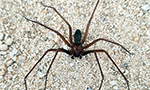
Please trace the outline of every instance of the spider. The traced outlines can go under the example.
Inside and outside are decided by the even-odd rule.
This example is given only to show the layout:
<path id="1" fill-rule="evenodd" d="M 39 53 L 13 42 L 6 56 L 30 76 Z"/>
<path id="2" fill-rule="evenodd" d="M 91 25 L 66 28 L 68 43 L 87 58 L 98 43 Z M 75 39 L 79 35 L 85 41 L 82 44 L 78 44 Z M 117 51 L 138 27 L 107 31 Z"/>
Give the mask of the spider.
<path id="1" fill-rule="evenodd" d="M 72 40 L 72 28 L 71 26 L 57 10 L 53 7 L 44 5 L 45 4 L 41 3 L 43 6 L 51 8 L 56 12 L 67 25 L 69 29 L 69 41 L 66 40 L 62 34 L 61 34 L 57 31 L 37 21 L 32 20 L 27 18 L 24 16 L 23 17 L 28 21 L 30 21 L 44 27 L 57 34 L 69 48 L 71 49 L 67 50 L 63 48 L 53 49 L 48 49 L 38 61 L 27 74 L 24 78 L 25 86 L 26 90 L 27 90 L 27 85 L 26 80 L 29 75 L 37 65 L 44 57 L 48 52 L 54 51 L 55 53 L 54 57 L 53 57 L 51 62 L 46 73 L 46 78 L 45 83 L 44 90 L 46 90 L 47 78 L 49 71 L 50 70 L 53 63 L 58 53 L 58 52 L 62 52 L 72 56 L 71 57 L 72 59 L 77 58 L 81 59 L 83 55 L 84 56 L 88 54 L 93 53 L 94 53 L 99 69 L 102 77 L 99 88 L 99 90 L 101 89 L 103 83 L 104 77 L 99 61 L 97 56 L 97 52 L 102 52 L 106 54 L 107 56 L 115 66 L 123 77 L 126 82 L 128 90 L 130 90 L 129 85 L 129 83 L 127 79 L 122 72 L 118 67 L 106 50 L 101 49 L 93 50 L 84 50 L 86 49 L 93 45 L 95 43 L 99 41 L 105 41 L 119 46 L 124 49 L 124 50 L 130 54 L 131 54 L 127 49 L 120 44 L 103 38 L 99 38 L 86 45 L 84 45 L 84 43 L 86 39 L 90 24 L 90 23 L 92 19 L 99 2 L 99 0 L 97 0 L 97 2 L 91 15 L 86 27 L 85 33 L 82 39 L 81 32 L 79 29 L 76 30 L 74 36 L 73 34 L 74 39 L 74 43 Z"/>

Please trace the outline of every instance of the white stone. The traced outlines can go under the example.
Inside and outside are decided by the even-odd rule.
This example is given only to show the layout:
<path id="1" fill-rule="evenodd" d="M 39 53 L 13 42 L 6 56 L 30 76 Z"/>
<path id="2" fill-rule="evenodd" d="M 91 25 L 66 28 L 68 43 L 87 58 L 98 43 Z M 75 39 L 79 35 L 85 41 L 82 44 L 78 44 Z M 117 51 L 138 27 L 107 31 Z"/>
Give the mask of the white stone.
<path id="1" fill-rule="evenodd" d="M 68 49 L 67 45 L 63 45 L 63 49 L 67 49 L 66 50 Z"/>
<path id="2" fill-rule="evenodd" d="M 44 77 L 45 73 L 43 73 L 39 71 L 38 74 L 39 77 L 42 78 Z"/>
<path id="3" fill-rule="evenodd" d="M 9 53 L 9 57 L 12 58 L 13 58 L 15 54 L 16 54 L 18 50 L 15 48 L 13 48 L 12 52 Z"/>
<path id="4" fill-rule="evenodd" d="M 144 9 L 142 10 L 146 11 L 150 10 L 150 5 L 148 4 L 146 4 L 142 6 L 141 9 Z"/>
<path id="5" fill-rule="evenodd" d="M 112 85 L 116 85 L 117 83 L 117 81 L 110 81 L 108 82 Z"/>
<path id="6" fill-rule="evenodd" d="M 150 36 L 150 32 L 149 30 L 145 33 Z"/>
<path id="7" fill-rule="evenodd" d="M 25 63 L 24 62 L 26 58 L 22 56 L 19 56 L 17 62 L 19 64 Z"/>
<path id="8" fill-rule="evenodd" d="M 66 90 L 66 88 L 59 88 L 62 90 Z"/>
<path id="9" fill-rule="evenodd" d="M 0 76 L 0 79 L 4 78 L 2 77 L 4 76 Z"/>
<path id="10" fill-rule="evenodd" d="M 2 43 L 2 41 L 0 41 L 0 46 Z"/>
<path id="11" fill-rule="evenodd" d="M 0 51 L 0 55 L 4 55 L 8 53 L 4 51 Z"/>
<path id="12" fill-rule="evenodd" d="M 0 40 L 2 40 L 4 35 L 3 33 L 0 33 Z"/>
<path id="13" fill-rule="evenodd" d="M 118 90 L 118 87 L 116 86 L 113 87 L 114 90 Z"/>
<path id="14" fill-rule="evenodd" d="M 7 45 L 11 45 L 13 41 L 13 39 L 12 38 L 8 38 L 5 43 Z"/>
<path id="15" fill-rule="evenodd" d="M 0 46 L 0 50 L 7 50 L 8 48 L 8 46 L 4 44 L 1 44 Z"/>

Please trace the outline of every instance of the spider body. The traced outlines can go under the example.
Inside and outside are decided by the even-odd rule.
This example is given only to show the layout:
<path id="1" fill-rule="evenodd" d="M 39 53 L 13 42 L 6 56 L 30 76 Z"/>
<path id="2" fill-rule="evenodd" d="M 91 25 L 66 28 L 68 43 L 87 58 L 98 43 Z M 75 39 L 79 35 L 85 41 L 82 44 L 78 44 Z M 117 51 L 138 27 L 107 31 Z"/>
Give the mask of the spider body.
<path id="1" fill-rule="evenodd" d="M 72 49 L 71 47 L 71 52 L 73 56 L 70 58 L 74 59 L 74 57 L 78 57 L 77 58 L 79 57 L 81 60 L 82 56 L 81 54 L 83 53 L 83 50 L 84 52 L 82 44 L 73 44 Z"/>
<path id="2" fill-rule="evenodd" d="M 99 38 L 94 40 L 90 43 L 86 45 L 84 45 L 84 43 L 86 39 L 90 24 L 90 23 L 92 19 L 96 9 L 99 2 L 99 0 L 97 0 L 97 2 L 90 18 L 87 24 L 85 32 L 83 38 L 82 37 L 81 31 L 78 29 L 76 30 L 74 36 L 73 34 L 74 39 L 74 43 L 72 40 L 72 27 L 70 25 L 61 15 L 54 7 L 48 6 L 45 5 L 41 3 L 43 6 L 51 8 L 59 15 L 68 26 L 69 30 L 69 41 L 66 40 L 62 34 L 61 34 L 57 31 L 37 21 L 32 20 L 27 18 L 24 16 L 24 18 L 28 21 L 30 21 L 44 27 L 57 34 L 64 42 L 67 46 L 71 48 L 72 49 L 68 50 L 62 48 L 52 49 L 48 49 L 38 61 L 31 69 L 24 78 L 25 84 L 25 86 L 26 90 L 27 90 L 27 86 L 26 79 L 33 70 L 37 65 L 44 57 L 47 53 L 52 51 L 56 53 L 55 54 L 54 57 L 53 57 L 51 62 L 46 73 L 45 87 L 44 90 L 46 90 L 47 78 L 49 71 L 50 70 L 53 63 L 58 53 L 58 52 L 62 52 L 72 56 L 71 57 L 72 59 L 77 58 L 81 59 L 83 55 L 84 56 L 88 54 L 93 53 L 97 62 L 102 78 L 101 81 L 99 88 L 99 90 L 101 89 L 104 78 L 104 77 L 101 66 L 100 65 L 99 60 L 97 56 L 97 53 L 100 52 L 105 53 L 107 57 L 108 57 L 118 70 L 126 82 L 128 90 L 130 90 L 128 81 L 127 79 L 121 71 L 117 65 L 111 57 L 106 50 L 101 49 L 93 50 L 84 50 L 86 49 L 93 45 L 95 43 L 99 41 L 103 41 L 108 42 L 112 44 L 114 44 L 121 47 L 122 48 L 130 54 L 131 54 L 127 49 L 120 44 L 103 38 Z"/>
<path id="3" fill-rule="evenodd" d="M 71 50 L 70 51 L 73 56 L 70 58 L 74 59 L 74 57 L 79 58 L 81 59 L 82 57 L 81 53 L 82 54 L 84 50 L 84 49 L 81 42 L 82 35 L 81 37 L 81 32 L 78 28 L 75 32 L 74 37 L 74 41 L 72 45 L 71 46 Z"/>

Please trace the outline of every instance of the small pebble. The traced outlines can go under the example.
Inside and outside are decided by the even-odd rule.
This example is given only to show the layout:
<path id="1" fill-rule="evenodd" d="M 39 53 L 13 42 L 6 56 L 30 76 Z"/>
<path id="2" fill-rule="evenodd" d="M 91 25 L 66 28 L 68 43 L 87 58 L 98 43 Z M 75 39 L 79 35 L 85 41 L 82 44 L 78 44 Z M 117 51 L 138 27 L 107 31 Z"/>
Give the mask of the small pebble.
<path id="1" fill-rule="evenodd" d="M 10 52 L 9 55 L 10 58 L 13 58 L 14 54 L 13 52 Z"/>
<path id="2" fill-rule="evenodd" d="M 13 56 L 19 51 L 15 48 L 13 48 L 13 50 L 9 53 L 9 57 L 11 58 L 15 57 Z"/>
<path id="3" fill-rule="evenodd" d="M 113 87 L 114 90 L 118 90 L 118 87 L 116 86 Z"/>
<path id="4" fill-rule="evenodd" d="M 59 88 L 62 90 L 66 90 L 66 88 Z"/>
<path id="5" fill-rule="evenodd" d="M 7 69 L 5 65 L 0 65 L 0 69 L 2 69 L 6 70 Z"/>
<path id="6" fill-rule="evenodd" d="M 136 15 L 140 12 L 137 10 L 133 13 Z"/>
<path id="7" fill-rule="evenodd" d="M 0 41 L 0 46 L 2 43 L 2 41 Z"/>
<path id="8" fill-rule="evenodd" d="M 3 79 L 3 76 L 0 75 L 0 79 Z"/>
<path id="9" fill-rule="evenodd" d="M 6 66 L 5 65 L 1 65 L 0 68 L 0 76 L 1 76 L 5 75 L 6 71 Z"/>
<path id="10" fill-rule="evenodd" d="M 67 49 L 66 50 L 68 49 L 67 46 L 67 45 L 63 45 L 63 49 Z"/>
<path id="11" fill-rule="evenodd" d="M 150 10 L 150 5 L 148 4 L 146 4 L 142 6 L 141 9 L 145 11 L 146 11 Z"/>
<path id="12" fill-rule="evenodd" d="M 112 85 L 116 85 L 117 83 L 117 81 L 110 81 L 108 82 Z"/>
<path id="13" fill-rule="evenodd" d="M 4 51 L 0 51 L 0 55 L 4 55 L 8 53 Z"/>
<path id="14" fill-rule="evenodd" d="M 128 63 L 124 63 L 122 66 L 123 68 L 127 68 L 128 67 Z"/>
<path id="15" fill-rule="evenodd" d="M 0 69 L 0 76 L 1 76 L 5 75 L 6 71 L 4 69 Z"/>
<path id="16" fill-rule="evenodd" d="M 0 46 L 0 50 L 7 50 L 8 48 L 8 46 L 4 44 L 1 44 Z"/>
<path id="17" fill-rule="evenodd" d="M 7 66 L 8 66 L 12 65 L 13 61 L 12 60 L 8 60 L 10 61 L 7 61 Z"/>
<path id="18" fill-rule="evenodd" d="M 38 74 L 39 77 L 42 78 L 44 77 L 45 73 L 43 73 L 39 71 Z"/>
<path id="19" fill-rule="evenodd" d="M 2 40 L 4 36 L 4 34 L 2 33 L 0 33 L 0 40 Z"/>
<path id="20" fill-rule="evenodd" d="M 19 57 L 15 56 L 11 59 L 15 62 L 16 62 L 16 61 L 18 58 Z"/>
<path id="21" fill-rule="evenodd" d="M 19 64 L 25 63 L 24 62 L 26 58 L 22 56 L 19 56 L 17 62 Z"/>
<path id="22" fill-rule="evenodd" d="M 13 76 L 12 74 L 9 74 L 7 78 L 9 79 L 7 80 L 11 80 Z"/>
<path id="23" fill-rule="evenodd" d="M 139 39 L 138 35 L 137 37 L 134 38 L 135 41 L 138 41 Z"/>
<path id="24" fill-rule="evenodd" d="M 150 32 L 149 30 L 145 33 L 150 36 Z"/>
<path id="25" fill-rule="evenodd" d="M 12 38 L 8 38 L 5 43 L 7 45 L 11 45 L 13 41 L 13 39 Z"/>
<path id="26" fill-rule="evenodd" d="M 141 28 L 142 29 L 147 29 L 146 25 L 142 25 Z"/>

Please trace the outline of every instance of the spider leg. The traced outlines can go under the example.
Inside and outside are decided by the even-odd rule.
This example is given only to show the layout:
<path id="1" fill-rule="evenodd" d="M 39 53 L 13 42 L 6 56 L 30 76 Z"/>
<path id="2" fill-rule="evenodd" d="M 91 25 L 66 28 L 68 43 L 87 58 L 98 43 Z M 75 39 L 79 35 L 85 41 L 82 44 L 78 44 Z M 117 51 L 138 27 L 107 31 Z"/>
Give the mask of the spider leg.
<path id="1" fill-rule="evenodd" d="M 47 71 L 46 76 L 45 86 L 44 90 L 46 90 L 47 78 L 49 71 L 56 57 L 59 51 L 60 52 L 64 52 L 70 55 L 72 54 L 67 50 L 60 48 L 58 49 L 57 50 L 54 57 L 53 58 L 51 62 Z"/>
<path id="2" fill-rule="evenodd" d="M 64 52 L 70 55 L 71 53 L 68 51 L 64 49 L 48 49 L 38 61 L 32 68 L 26 75 L 24 78 L 25 86 L 26 90 L 27 90 L 27 86 L 26 79 L 33 70 L 37 65 L 44 57 L 48 52 L 53 51 L 57 51 L 58 52 L 59 51 Z M 55 56 L 56 56 L 56 55 L 55 54 Z"/>
<path id="3" fill-rule="evenodd" d="M 91 46 L 95 43 L 101 40 L 104 41 L 109 42 L 116 45 L 120 46 L 126 51 L 130 54 L 133 54 L 129 52 L 125 47 L 120 44 L 106 39 L 100 38 L 99 38 L 95 40 L 88 44 L 89 45 L 84 46 L 84 50 L 85 49 Z"/>
<path id="4" fill-rule="evenodd" d="M 104 78 L 104 77 L 101 66 L 100 65 L 96 52 L 94 52 L 94 54 L 96 58 L 97 64 L 98 62 L 99 69 L 101 73 L 102 78 L 101 83 L 99 89 L 100 90 L 101 89 Z"/>
<path id="5" fill-rule="evenodd" d="M 97 0 L 96 6 L 95 7 L 89 20 L 88 25 L 87 23 L 86 30 L 84 36 L 82 40 L 82 45 L 84 43 L 89 29 L 90 23 L 92 19 L 96 9 L 99 2 L 99 0 Z"/>
<path id="6" fill-rule="evenodd" d="M 25 86 L 26 90 L 27 90 L 27 86 L 26 79 L 28 76 L 33 70 L 37 65 L 44 57 L 49 51 L 57 51 L 57 49 L 50 49 L 46 51 L 43 55 L 38 61 L 32 68 L 25 77 L 24 79 L 25 83 Z"/>
<path id="7" fill-rule="evenodd" d="M 101 49 L 99 50 L 92 50 L 86 51 L 83 53 L 82 54 L 83 56 L 89 54 L 90 53 L 103 52 L 105 53 L 115 66 L 123 77 L 127 84 L 128 90 L 130 90 L 129 85 L 129 83 L 127 79 L 122 72 L 118 67 L 111 57 L 110 56 L 107 51 Z M 100 89 L 99 88 L 99 90 L 100 90 Z"/>
<path id="8" fill-rule="evenodd" d="M 69 28 L 69 40 L 71 44 L 73 43 L 72 40 L 72 28 L 68 22 L 68 21 L 65 20 L 65 19 L 54 7 L 45 5 L 41 2 L 41 4 L 45 7 L 52 8 L 64 21 L 68 26 Z"/>
<path id="9" fill-rule="evenodd" d="M 29 19 L 24 16 L 23 16 L 27 21 L 31 21 L 32 22 L 40 25 L 54 32 L 58 35 L 60 36 L 60 37 L 65 43 L 66 44 L 70 47 L 71 47 L 70 43 L 57 31 L 41 23 L 40 22 Z"/>

